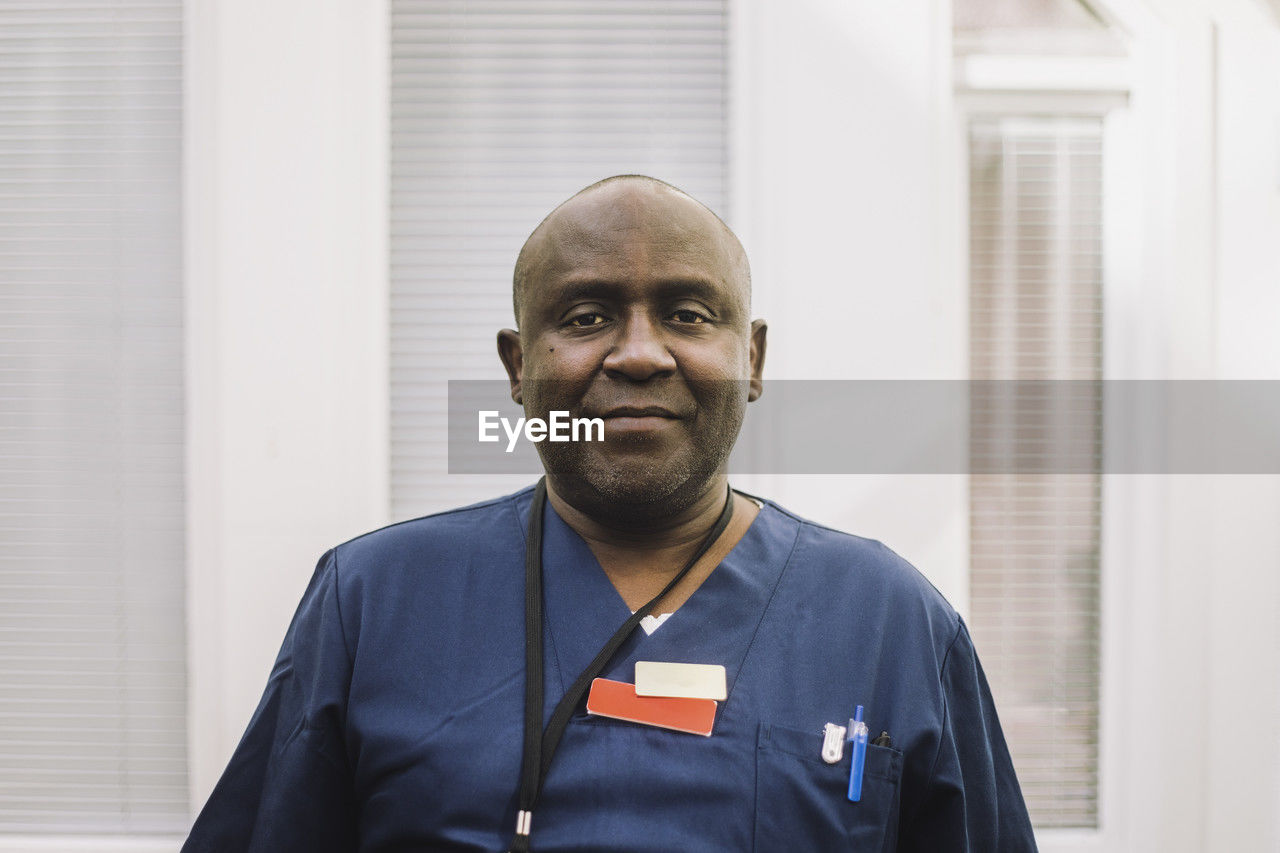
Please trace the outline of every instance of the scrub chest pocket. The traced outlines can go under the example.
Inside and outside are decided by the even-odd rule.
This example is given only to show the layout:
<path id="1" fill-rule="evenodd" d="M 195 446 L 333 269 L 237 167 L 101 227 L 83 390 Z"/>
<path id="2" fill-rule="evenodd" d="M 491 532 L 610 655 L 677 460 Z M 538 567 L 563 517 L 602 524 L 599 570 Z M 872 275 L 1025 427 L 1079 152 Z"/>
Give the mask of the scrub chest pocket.
<path id="1" fill-rule="evenodd" d="M 861 801 L 849 802 L 847 795 L 852 750 L 846 745 L 842 759 L 836 764 L 826 764 L 819 755 L 823 739 L 821 730 L 807 731 L 765 723 L 760 726 L 757 745 L 756 808 L 754 849 L 760 853 L 799 850 L 845 850 L 874 853 L 896 846 L 902 753 L 895 749 L 869 744 L 867 748 Z"/>

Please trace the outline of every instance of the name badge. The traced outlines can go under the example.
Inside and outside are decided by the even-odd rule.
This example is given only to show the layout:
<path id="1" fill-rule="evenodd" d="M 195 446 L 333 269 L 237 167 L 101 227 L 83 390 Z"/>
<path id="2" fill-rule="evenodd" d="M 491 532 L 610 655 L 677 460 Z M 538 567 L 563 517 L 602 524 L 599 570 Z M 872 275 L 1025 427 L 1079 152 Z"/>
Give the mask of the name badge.
<path id="1" fill-rule="evenodd" d="M 589 714 L 654 726 L 705 736 L 711 736 L 717 705 L 715 700 L 686 698 L 637 696 L 634 685 L 596 677 L 592 683 L 588 696 L 586 708 Z"/>
<path id="2" fill-rule="evenodd" d="M 723 701 L 727 696 L 726 669 L 721 665 L 637 661 L 635 665 L 635 682 L 636 694 L 640 696 L 658 696 L 709 699 Z"/>

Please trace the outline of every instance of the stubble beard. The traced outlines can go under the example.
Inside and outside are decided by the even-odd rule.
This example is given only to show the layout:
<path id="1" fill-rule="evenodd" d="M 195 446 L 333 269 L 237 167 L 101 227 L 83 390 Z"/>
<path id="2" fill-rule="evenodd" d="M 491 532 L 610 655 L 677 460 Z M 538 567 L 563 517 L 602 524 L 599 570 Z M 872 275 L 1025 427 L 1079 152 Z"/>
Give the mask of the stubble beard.
<path id="1" fill-rule="evenodd" d="M 676 453 L 658 460 L 653 466 L 638 475 L 633 465 L 614 465 L 593 455 L 585 446 L 574 443 L 541 442 L 537 446 L 544 468 L 555 482 L 557 493 L 575 507 L 602 522 L 631 526 L 643 526 L 680 515 L 702 498 L 718 477 L 724 474 L 745 415 L 745 401 L 733 400 L 717 419 L 724 427 L 709 436 L 695 435 Z"/>

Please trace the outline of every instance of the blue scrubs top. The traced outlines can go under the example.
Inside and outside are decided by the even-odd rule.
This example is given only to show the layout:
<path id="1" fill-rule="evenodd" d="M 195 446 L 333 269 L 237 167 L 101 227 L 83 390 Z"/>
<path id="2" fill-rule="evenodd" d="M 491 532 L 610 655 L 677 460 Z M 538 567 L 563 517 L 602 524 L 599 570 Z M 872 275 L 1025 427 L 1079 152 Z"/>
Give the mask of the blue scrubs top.
<path id="1" fill-rule="evenodd" d="M 632 683 L 636 660 L 721 664 L 727 669 L 728 698 L 720 704 L 710 738 L 575 713 L 561 741 L 531 823 L 535 851 L 857 850 L 997 853 L 1035 850 L 1032 830 L 986 682 L 964 623 L 940 594 L 909 564 L 881 544 L 806 522 L 769 501 L 723 563 L 651 637 L 637 629 L 602 675 Z M 192 830 L 183 851 L 308 851 L 507 850 L 514 829 L 522 745 L 524 663 L 524 536 L 532 488 L 505 498 L 384 528 L 340 545 L 322 557 L 290 627 L 260 704 L 229 764 Z M 544 536 L 546 717 L 571 683 L 630 612 L 584 542 L 547 504 Z M 868 746 L 861 802 L 846 799 L 851 749 L 833 766 L 820 759 L 825 723 L 845 724 L 860 703 L 872 736 L 889 731 L 892 746 Z"/>

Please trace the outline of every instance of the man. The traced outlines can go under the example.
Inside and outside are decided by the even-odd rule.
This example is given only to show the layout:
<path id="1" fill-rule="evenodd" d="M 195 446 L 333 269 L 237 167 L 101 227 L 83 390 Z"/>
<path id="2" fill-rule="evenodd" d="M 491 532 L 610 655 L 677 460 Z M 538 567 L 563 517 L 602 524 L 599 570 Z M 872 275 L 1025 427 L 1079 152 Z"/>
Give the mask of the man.
<path id="1" fill-rule="evenodd" d="M 532 418 L 558 410 L 604 419 L 604 441 L 538 444 L 548 476 L 540 485 L 487 503 L 388 527 L 340 545 L 321 558 L 248 730 L 190 835 L 186 851 L 590 850 L 777 850 L 1034 851 L 1032 831 L 986 683 L 964 624 L 925 578 L 883 545 L 823 528 L 727 488 L 726 464 L 749 401 L 760 395 L 767 327 L 749 316 L 749 271 L 741 244 L 714 214 L 684 193 L 652 178 L 621 176 L 590 186 L 557 208 L 532 234 L 515 264 L 514 299 L 519 331 L 502 330 L 497 344 L 515 399 Z M 635 697 L 638 661 L 675 673 L 670 664 L 702 664 L 723 679 L 721 699 Z M 671 730 L 672 717 L 633 723 L 608 716 L 609 695 L 622 695 L 620 716 L 696 707 L 709 733 Z M 874 742 L 844 742 L 857 705 Z"/>

